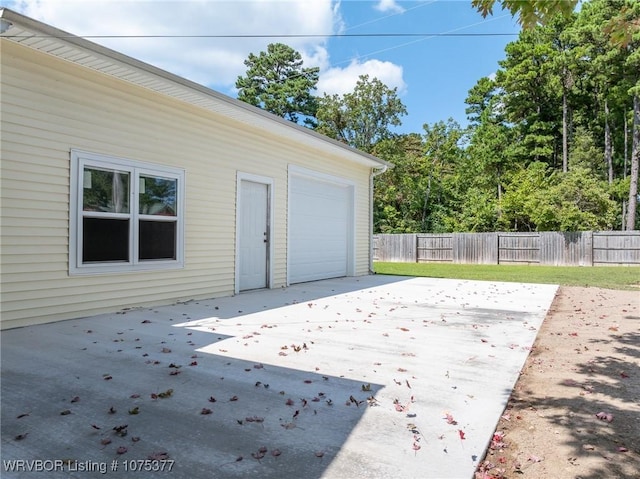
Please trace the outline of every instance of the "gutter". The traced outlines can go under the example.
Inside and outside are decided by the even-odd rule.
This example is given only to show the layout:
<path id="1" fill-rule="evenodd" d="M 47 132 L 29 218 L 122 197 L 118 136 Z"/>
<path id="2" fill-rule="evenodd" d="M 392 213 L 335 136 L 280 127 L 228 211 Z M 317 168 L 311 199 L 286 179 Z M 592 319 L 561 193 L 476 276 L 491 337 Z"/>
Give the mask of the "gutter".
<path id="1" fill-rule="evenodd" d="M 374 254 L 373 241 L 373 231 L 374 225 L 373 218 L 374 214 L 373 210 L 374 206 L 374 178 L 386 172 L 393 164 L 387 163 L 377 167 L 371 168 L 369 190 L 369 202 L 370 206 L 369 217 L 369 231 L 370 235 L 369 240 L 369 274 L 375 274 L 373 267 L 373 258 Z"/>

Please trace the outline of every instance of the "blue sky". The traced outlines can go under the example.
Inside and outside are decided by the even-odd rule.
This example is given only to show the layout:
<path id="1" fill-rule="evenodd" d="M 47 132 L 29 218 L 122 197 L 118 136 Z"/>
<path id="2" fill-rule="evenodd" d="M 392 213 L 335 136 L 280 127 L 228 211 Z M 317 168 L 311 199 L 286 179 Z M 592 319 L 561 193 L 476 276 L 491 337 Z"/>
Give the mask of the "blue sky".
<path id="1" fill-rule="evenodd" d="M 381 0 L 116 0 L 18 0 L 3 3 L 7 7 L 71 33 L 81 36 L 235 97 L 234 81 L 247 70 L 243 62 L 249 54 L 264 51 L 269 43 L 280 42 L 290 45 L 303 55 L 304 65 L 321 67 L 318 93 L 345 93 L 352 90 L 359 75 L 368 74 L 397 89 L 408 111 L 398 131 L 422 133 L 424 124 L 452 118 L 464 125 L 466 121 L 464 101 L 468 91 L 482 77 L 494 74 L 504 56 L 504 46 L 517 38 L 519 24 L 507 13 L 498 10 L 485 20 L 471 7 L 471 0 L 437 0 L 415 1 Z M 331 35 L 378 34 L 499 34 L 511 36 L 396 36 L 336 37 Z M 255 35 L 298 35 L 316 35 L 312 37 L 260 38 Z M 211 38 L 210 35 L 247 35 L 249 38 Z M 116 38 L 90 38 L 96 35 L 107 35 Z M 146 35 L 157 35 L 161 38 L 140 38 Z M 186 34 L 190 38 L 174 38 Z"/>

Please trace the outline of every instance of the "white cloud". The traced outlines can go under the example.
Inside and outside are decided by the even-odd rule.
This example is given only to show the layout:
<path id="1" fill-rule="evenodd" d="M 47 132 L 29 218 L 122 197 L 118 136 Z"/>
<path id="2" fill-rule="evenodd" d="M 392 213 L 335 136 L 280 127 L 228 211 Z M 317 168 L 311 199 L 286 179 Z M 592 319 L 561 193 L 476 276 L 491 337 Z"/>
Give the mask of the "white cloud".
<path id="1" fill-rule="evenodd" d="M 379 2 L 375 5 L 375 9 L 382 12 L 387 12 L 402 13 L 406 10 L 404 8 L 397 4 L 395 0 L 379 0 Z"/>
<path id="2" fill-rule="evenodd" d="M 300 52 L 306 67 L 320 66 L 320 79 L 316 94 L 352 92 L 361 73 L 377 78 L 391 88 L 396 87 L 401 94 L 406 89 L 402 66 L 373 59 L 365 61 L 353 60 L 347 67 L 332 67 L 325 36 L 298 38 L 257 38 L 256 35 L 329 34 L 344 31 L 339 0 L 239 0 L 124 0 L 20 0 L 8 3 L 7 7 L 70 33 L 81 36 L 105 35 L 126 38 L 88 38 L 91 40 L 194 81 L 233 95 L 236 78 L 246 72 L 244 61 L 250 53 L 265 51 L 269 43 L 283 42 Z M 211 38 L 206 35 L 249 35 L 244 38 Z M 380 4 L 390 8 L 395 3 L 382 0 Z M 152 38 L 130 38 L 136 36 L 155 36 Z"/>
<path id="3" fill-rule="evenodd" d="M 370 78 L 376 78 L 391 88 L 397 88 L 400 95 L 406 91 L 406 85 L 403 79 L 403 67 L 393 63 L 376 60 L 370 60 L 363 62 L 359 62 L 355 59 L 346 68 L 333 67 L 321 72 L 318 87 L 318 93 L 336 94 L 340 95 L 352 92 L 357 82 L 360 75 L 368 74 Z"/>
<path id="4" fill-rule="evenodd" d="M 81 36 L 104 35 L 115 36 L 172 35 L 198 36 L 196 38 L 103 38 L 90 40 L 195 81 L 219 89 L 232 89 L 238 75 L 244 74 L 247 68 L 243 63 L 250 53 L 265 51 L 269 43 L 285 42 L 303 55 L 305 66 L 325 66 L 329 63 L 325 36 L 301 38 L 281 37 L 259 38 L 255 35 L 330 34 L 342 28 L 338 2 L 334 0 L 254 0 L 250 1 L 224 0 L 181 0 L 169 1 L 133 0 L 123 1 L 101 0 L 18 0 L 7 3 L 7 7 L 70 33 Z M 244 38 L 207 38 L 206 35 L 252 35 Z"/>

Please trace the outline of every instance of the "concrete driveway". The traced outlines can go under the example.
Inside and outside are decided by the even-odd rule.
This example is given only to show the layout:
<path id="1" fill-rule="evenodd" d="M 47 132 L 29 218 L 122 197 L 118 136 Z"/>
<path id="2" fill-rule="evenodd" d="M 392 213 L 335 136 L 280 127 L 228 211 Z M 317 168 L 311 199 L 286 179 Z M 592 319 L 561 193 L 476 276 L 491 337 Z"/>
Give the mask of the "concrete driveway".
<path id="1" fill-rule="evenodd" d="M 377 276 L 309 282 L 284 289 L 244 293 L 234 297 L 189 302 L 4 331 L 1 336 L 2 478 L 64 477 L 276 478 L 471 478 L 484 452 L 556 290 L 557 286 Z"/>

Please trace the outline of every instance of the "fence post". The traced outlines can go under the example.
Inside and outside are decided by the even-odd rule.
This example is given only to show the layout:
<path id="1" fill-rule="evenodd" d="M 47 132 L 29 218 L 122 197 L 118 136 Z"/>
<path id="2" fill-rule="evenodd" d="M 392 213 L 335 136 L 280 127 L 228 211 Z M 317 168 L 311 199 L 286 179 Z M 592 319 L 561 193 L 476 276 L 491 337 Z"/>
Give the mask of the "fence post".
<path id="1" fill-rule="evenodd" d="M 582 233 L 582 237 L 584 248 L 584 266 L 593 266 L 594 250 L 593 231 L 586 231 Z"/>

